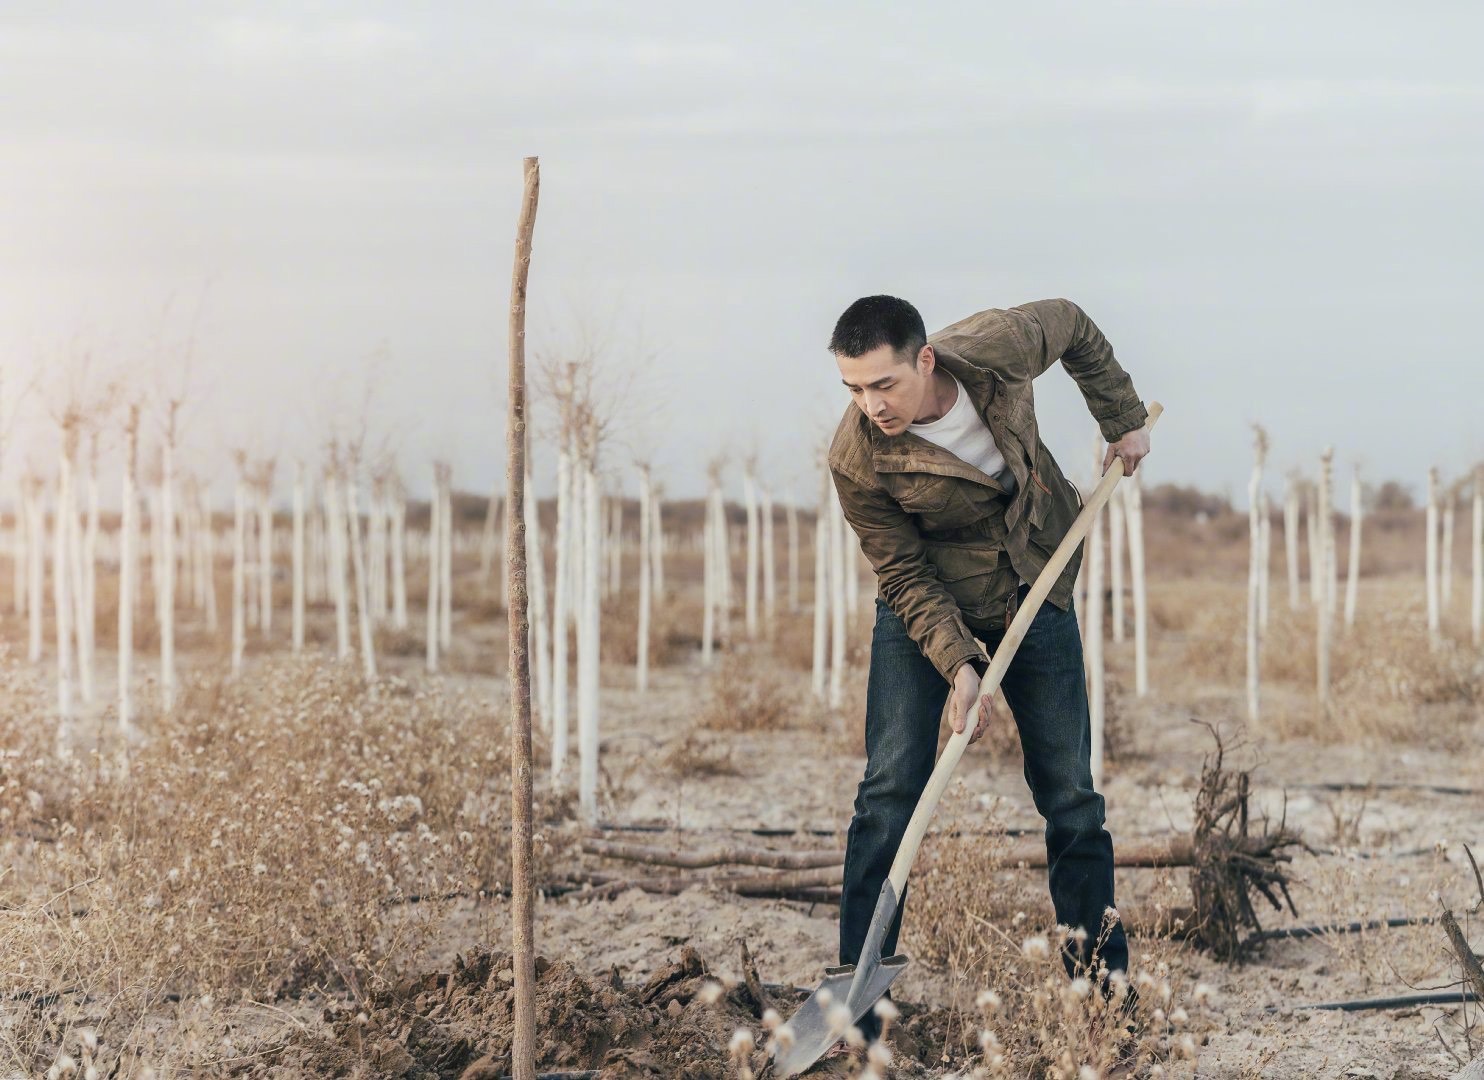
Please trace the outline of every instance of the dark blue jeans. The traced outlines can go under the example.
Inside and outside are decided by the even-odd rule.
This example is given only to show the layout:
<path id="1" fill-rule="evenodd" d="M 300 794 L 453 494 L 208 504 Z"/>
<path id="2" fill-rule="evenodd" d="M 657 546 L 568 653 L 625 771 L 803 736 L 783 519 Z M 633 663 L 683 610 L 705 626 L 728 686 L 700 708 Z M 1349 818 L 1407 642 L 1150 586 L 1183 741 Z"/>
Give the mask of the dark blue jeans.
<path id="1" fill-rule="evenodd" d="M 1051 898 L 1058 923 L 1089 932 L 1082 954 L 1064 953 L 1068 969 L 1086 959 L 1101 930 L 1105 908 L 1115 906 L 1113 840 L 1104 827 L 1104 799 L 1094 789 L 1090 766 L 1090 722 L 1080 635 L 1075 610 L 1062 611 L 1047 601 L 1040 607 L 1000 686 L 1017 722 L 1025 764 L 1024 773 L 1036 807 L 1045 820 Z M 935 766 L 940 718 L 950 687 L 907 634 L 904 622 L 878 598 L 870 663 L 865 724 L 867 762 L 848 832 L 840 913 L 840 963 L 857 961 L 882 887 L 919 796 Z M 1116 924 L 1099 954 L 1110 970 L 1127 970 L 1127 943 L 1122 924 Z M 883 944 L 883 955 L 894 954 L 907 892 Z M 1003 630 L 981 636 L 991 653 L 999 646 Z M 874 1035 L 874 1016 L 867 1014 L 861 1028 Z M 1019 595 L 1022 602 L 1030 587 L 1022 584 Z"/>

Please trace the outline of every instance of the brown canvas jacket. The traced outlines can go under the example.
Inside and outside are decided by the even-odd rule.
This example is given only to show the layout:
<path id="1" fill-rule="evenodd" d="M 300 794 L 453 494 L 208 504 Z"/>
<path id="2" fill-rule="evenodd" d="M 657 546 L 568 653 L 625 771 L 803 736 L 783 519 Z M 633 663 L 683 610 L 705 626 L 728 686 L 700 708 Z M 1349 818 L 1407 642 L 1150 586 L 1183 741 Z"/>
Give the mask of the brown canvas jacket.
<path id="1" fill-rule="evenodd" d="M 940 364 L 961 382 L 1004 456 L 1015 483 L 1006 485 L 911 431 L 888 437 L 851 402 L 837 427 L 827 459 L 842 507 L 878 577 L 878 596 L 905 622 L 909 635 L 948 681 L 964 662 L 985 660 L 974 634 L 1005 627 L 1014 613 L 1019 579 L 1034 581 L 1079 512 L 1082 499 L 1038 436 L 1031 383 L 1059 358 L 1077 383 L 1105 439 L 1111 442 L 1147 422 L 1147 411 L 1105 337 L 1078 306 L 1061 298 L 978 312 L 928 337 Z M 1049 602 L 1066 611 L 1082 556 L 1080 545 L 1049 593 Z"/>

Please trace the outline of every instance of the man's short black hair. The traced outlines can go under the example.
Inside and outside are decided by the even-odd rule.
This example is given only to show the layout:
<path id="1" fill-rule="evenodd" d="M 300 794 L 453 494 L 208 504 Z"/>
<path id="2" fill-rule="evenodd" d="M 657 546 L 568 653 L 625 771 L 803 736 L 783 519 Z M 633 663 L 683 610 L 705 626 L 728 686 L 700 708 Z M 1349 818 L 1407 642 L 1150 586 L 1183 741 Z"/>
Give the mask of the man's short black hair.
<path id="1" fill-rule="evenodd" d="M 883 345 L 888 345 L 908 362 L 913 362 L 927 340 L 924 322 L 916 308 L 905 300 L 887 295 L 862 297 L 850 305 L 837 321 L 829 345 L 830 352 L 849 358 L 858 357 Z"/>

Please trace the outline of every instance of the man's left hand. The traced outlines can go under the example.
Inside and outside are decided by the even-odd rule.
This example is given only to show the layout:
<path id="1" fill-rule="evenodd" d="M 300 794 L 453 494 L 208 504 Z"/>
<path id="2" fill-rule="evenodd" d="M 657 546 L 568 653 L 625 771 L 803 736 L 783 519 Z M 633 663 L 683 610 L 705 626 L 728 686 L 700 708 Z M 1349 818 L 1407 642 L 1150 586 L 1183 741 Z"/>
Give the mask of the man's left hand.
<path id="1" fill-rule="evenodd" d="M 1141 427 L 1127 432 L 1117 441 L 1108 445 L 1102 468 L 1104 475 L 1117 457 L 1124 461 L 1124 474 L 1129 475 L 1134 473 L 1139 463 L 1150 451 L 1150 440 L 1147 428 Z"/>

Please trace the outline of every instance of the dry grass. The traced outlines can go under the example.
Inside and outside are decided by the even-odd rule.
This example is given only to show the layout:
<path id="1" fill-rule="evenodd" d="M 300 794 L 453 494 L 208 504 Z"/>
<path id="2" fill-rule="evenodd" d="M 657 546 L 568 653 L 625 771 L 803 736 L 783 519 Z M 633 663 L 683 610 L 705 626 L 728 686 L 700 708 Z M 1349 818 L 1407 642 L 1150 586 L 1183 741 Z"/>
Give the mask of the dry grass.
<path id="1" fill-rule="evenodd" d="M 1139 943 L 1129 976 L 1138 992 L 1133 1010 L 1142 1030 L 1126 1038 L 1116 1008 L 1127 984 L 1115 977 L 1111 1003 L 1095 990 L 1096 971 L 1081 971 L 1069 982 L 1057 950 L 1067 928 L 1053 927 L 1043 871 L 1016 870 L 1003 862 L 1009 845 L 995 804 L 980 805 L 959 780 L 951 786 L 940 809 L 940 824 L 925 841 L 910 888 L 911 916 L 904 921 L 902 948 L 918 961 L 950 971 L 959 1047 L 977 1056 L 980 1077 L 1050 1076 L 1069 1080 L 1089 1074 L 1104 1075 L 1116 1061 L 1135 1062 L 1143 1075 L 1156 1075 L 1172 1057 L 1194 1058 L 1196 1024 L 1181 1000 L 1205 1001 L 1209 992 L 1204 986 L 1193 992 L 1180 977 L 1180 946 L 1162 938 Z M 1159 885 L 1166 899 L 1176 896 L 1174 882 L 1167 875 Z"/>
<path id="2" fill-rule="evenodd" d="M 131 1062 L 143 1054 L 159 1067 L 177 1053 L 199 1066 L 212 1062 L 216 1049 L 157 1043 L 147 1019 L 172 994 L 183 1000 L 270 1000 L 319 986 L 361 996 L 387 984 L 422 957 L 441 913 L 437 897 L 479 888 L 498 890 L 508 881 L 508 748 L 490 704 L 432 683 L 414 687 L 391 678 L 368 691 L 347 667 L 309 660 L 268 664 L 241 683 L 215 676 L 188 683 L 174 716 L 156 722 L 125 759 L 120 745 L 64 759 L 55 754 L 42 691 L 7 663 L 4 781 L 0 802 L 12 870 L 0 887 L 12 915 L 0 935 L 0 959 L 14 991 L 37 1006 L 12 1011 L 0 1049 L 6 1067 L 36 1073 L 55 1060 L 78 1017 L 106 1036 L 101 1060 Z M 539 838 L 537 879 L 547 875 L 555 850 Z M 537 820 L 562 812 L 543 798 Z"/>
<path id="3" fill-rule="evenodd" d="M 797 693 L 781 678 L 745 654 L 723 654 L 706 680 L 705 697 L 699 711 L 698 722 L 704 728 L 715 731 L 764 731 L 783 730 L 797 726 L 805 717 L 806 707 Z"/>

